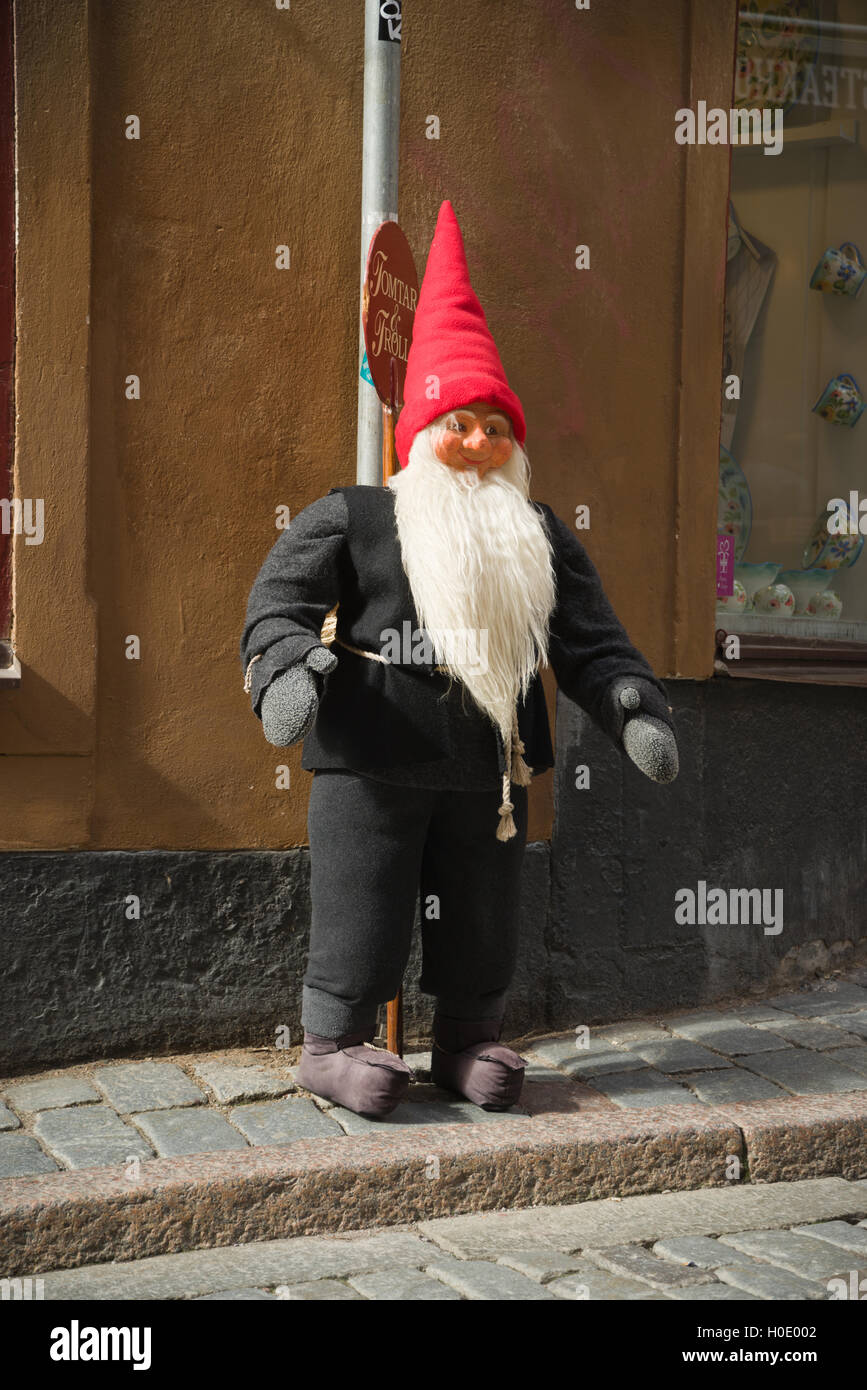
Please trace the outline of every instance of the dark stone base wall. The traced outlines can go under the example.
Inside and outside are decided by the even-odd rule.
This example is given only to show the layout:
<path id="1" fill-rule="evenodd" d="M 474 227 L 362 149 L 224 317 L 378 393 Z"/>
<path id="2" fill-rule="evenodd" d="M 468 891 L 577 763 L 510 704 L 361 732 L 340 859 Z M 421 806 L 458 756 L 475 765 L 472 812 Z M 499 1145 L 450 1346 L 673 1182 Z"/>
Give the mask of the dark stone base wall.
<path id="1" fill-rule="evenodd" d="M 547 939 L 547 1018 L 565 1025 L 693 1005 L 779 983 L 785 986 L 851 958 L 867 940 L 867 690 L 723 678 L 706 683 L 670 682 L 668 688 L 677 724 L 681 771 L 675 783 L 663 788 L 647 780 L 572 704 L 561 699 L 558 712 L 555 832 L 551 850 L 552 880 Z M 723 889 L 783 889 L 783 926 L 778 935 L 765 934 L 761 925 L 677 925 L 675 893 L 682 888 L 697 889 L 699 880 Z M 580 763 L 590 767 L 590 789 L 576 790 L 574 770 Z"/>
<path id="2" fill-rule="evenodd" d="M 309 929 L 308 852 L 298 850 L 280 853 L 142 852 L 19 853 L 3 855 L 3 896 L 0 928 L 3 986 L 0 996 L 0 1068 L 22 1068 L 141 1050 L 169 1052 L 274 1042 L 276 1027 L 285 1023 L 296 1033 L 306 937 Z M 141 920 L 126 920 L 127 895 L 140 898 Z"/>
<path id="3" fill-rule="evenodd" d="M 552 844 L 528 847 L 522 891 L 523 947 L 505 1026 L 514 1035 L 690 1006 L 800 978 L 852 957 L 867 936 L 867 696 L 860 690 L 717 679 L 707 684 L 671 682 L 681 750 L 681 775 L 670 788 L 648 782 L 573 705 L 560 701 L 557 735 L 556 828 Z M 17 1072 L 94 1057 L 273 1044 L 278 1027 L 288 1028 L 290 1043 L 300 1042 L 300 998 L 309 923 L 308 854 L 304 849 L 278 852 L 14 852 L 1 856 L 3 892 L 0 901 L 0 1071 Z M 761 926 L 677 926 L 674 893 L 702 879 L 711 887 L 784 889 L 784 923 L 779 935 L 766 935 Z M 420 966 L 417 935 L 404 986 L 407 1037 L 425 1036 L 433 1004 L 416 990 Z M 140 898 L 140 920 L 125 917 L 128 895 Z M 575 788 L 575 767 L 589 767 L 590 787 Z"/>

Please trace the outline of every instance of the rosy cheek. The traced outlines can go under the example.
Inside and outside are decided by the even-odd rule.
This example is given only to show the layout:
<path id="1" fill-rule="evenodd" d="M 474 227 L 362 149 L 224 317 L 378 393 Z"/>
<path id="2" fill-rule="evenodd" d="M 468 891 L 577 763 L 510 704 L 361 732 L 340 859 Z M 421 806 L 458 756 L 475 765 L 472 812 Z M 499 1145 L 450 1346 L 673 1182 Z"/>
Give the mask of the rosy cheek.
<path id="1" fill-rule="evenodd" d="M 502 438 L 495 441 L 493 452 L 493 458 L 497 466 L 501 466 L 505 464 L 511 456 L 513 449 L 512 441 L 507 438 Z"/>
<path id="2" fill-rule="evenodd" d="M 456 444 L 456 438 L 453 434 L 447 433 L 441 436 L 436 442 L 434 446 L 434 451 L 439 460 L 443 462 L 449 462 L 455 452 Z"/>

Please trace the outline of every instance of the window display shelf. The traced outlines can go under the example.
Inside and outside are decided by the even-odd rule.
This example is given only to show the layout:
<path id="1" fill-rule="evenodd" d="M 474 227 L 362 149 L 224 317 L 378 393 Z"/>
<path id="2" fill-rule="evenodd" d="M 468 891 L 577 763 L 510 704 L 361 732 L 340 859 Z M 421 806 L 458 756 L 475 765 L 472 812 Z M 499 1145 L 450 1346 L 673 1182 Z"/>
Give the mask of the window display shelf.
<path id="1" fill-rule="evenodd" d="M 744 632 L 744 617 L 739 617 L 715 631 L 716 651 L 714 666 L 715 674 L 736 678 L 842 686 L 867 687 L 867 640 L 854 640 L 841 637 L 839 623 L 814 623 L 814 628 L 835 628 L 835 639 L 792 631 L 795 618 L 776 625 L 786 627 L 785 633 L 771 633 L 763 624 L 762 631 Z M 731 651 L 731 636 L 738 637 L 738 652 Z M 862 627 L 857 622 L 849 627 Z"/>
<path id="2" fill-rule="evenodd" d="M 846 119 L 834 119 L 796 126 L 785 126 L 781 155 L 785 155 L 787 149 L 826 148 L 834 146 L 857 145 L 859 141 L 859 122 L 855 117 Z M 764 146 L 757 144 L 733 145 L 734 156 L 747 155 L 764 155 Z"/>
<path id="3" fill-rule="evenodd" d="M 810 617 L 772 618 L 764 614 L 741 614 L 717 613 L 718 620 L 727 632 L 756 635 L 764 634 L 781 637 L 822 639 L 829 641 L 863 642 L 867 647 L 867 620 L 823 620 Z"/>

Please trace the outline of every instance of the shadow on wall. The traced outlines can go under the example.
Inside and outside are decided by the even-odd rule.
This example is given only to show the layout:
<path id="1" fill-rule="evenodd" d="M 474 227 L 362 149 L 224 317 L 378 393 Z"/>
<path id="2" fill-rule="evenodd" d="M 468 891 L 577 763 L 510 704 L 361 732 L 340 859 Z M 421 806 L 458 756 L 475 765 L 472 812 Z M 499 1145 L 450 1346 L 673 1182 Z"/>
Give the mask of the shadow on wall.
<path id="1" fill-rule="evenodd" d="M 25 756 L 86 755 L 92 751 L 95 735 L 95 720 L 60 692 L 27 664 L 25 647 L 20 687 L 0 691 L 0 755 Z"/>

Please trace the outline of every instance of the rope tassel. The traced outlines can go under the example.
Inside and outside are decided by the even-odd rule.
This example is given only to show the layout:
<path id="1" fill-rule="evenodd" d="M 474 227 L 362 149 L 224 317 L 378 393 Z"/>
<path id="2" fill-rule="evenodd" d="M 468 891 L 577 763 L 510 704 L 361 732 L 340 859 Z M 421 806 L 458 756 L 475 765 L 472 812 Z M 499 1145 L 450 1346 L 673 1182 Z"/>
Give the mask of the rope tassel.
<path id="1" fill-rule="evenodd" d="M 522 741 L 515 734 L 513 744 L 511 774 L 511 782 L 516 785 L 523 786 L 530 786 L 532 778 L 532 772 L 522 756 L 525 751 L 525 747 Z"/>
<path id="2" fill-rule="evenodd" d="M 502 802 L 499 808 L 499 822 L 495 836 L 501 841 L 507 841 L 515 836 L 516 828 L 512 813 L 514 806 L 510 798 L 512 784 L 519 786 L 529 786 L 532 779 L 532 771 L 523 758 L 525 746 L 519 735 L 517 709 L 514 710 L 511 733 L 504 743 L 506 770 L 503 774 L 502 783 Z"/>
<path id="3" fill-rule="evenodd" d="M 516 835 L 516 827 L 511 813 L 515 808 L 509 798 L 511 789 L 509 775 L 507 771 L 503 776 L 503 801 L 499 808 L 499 821 L 496 833 L 496 838 L 501 841 L 508 841 Z"/>
<path id="4" fill-rule="evenodd" d="M 321 627 L 320 638 L 322 645 L 327 646 L 332 646 L 337 639 L 337 615 L 339 604 L 335 604 L 327 614 Z"/>

